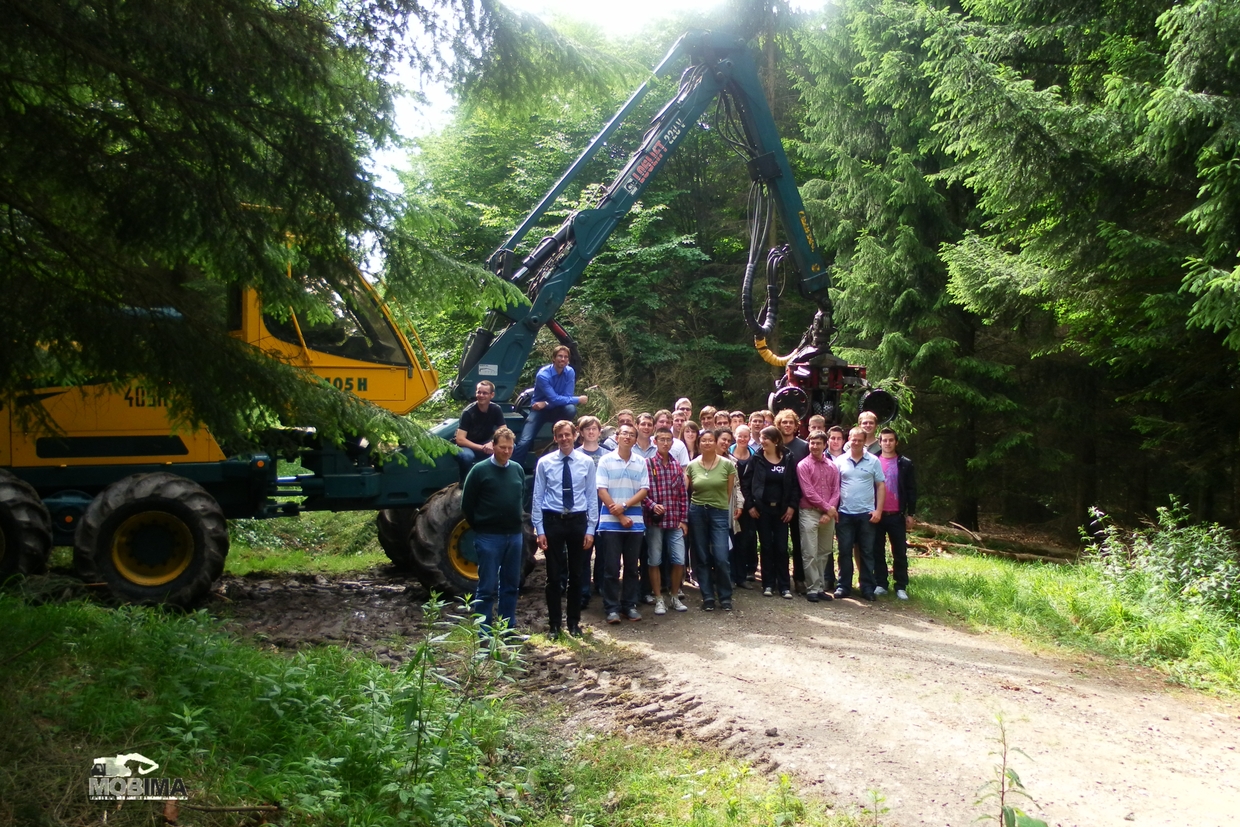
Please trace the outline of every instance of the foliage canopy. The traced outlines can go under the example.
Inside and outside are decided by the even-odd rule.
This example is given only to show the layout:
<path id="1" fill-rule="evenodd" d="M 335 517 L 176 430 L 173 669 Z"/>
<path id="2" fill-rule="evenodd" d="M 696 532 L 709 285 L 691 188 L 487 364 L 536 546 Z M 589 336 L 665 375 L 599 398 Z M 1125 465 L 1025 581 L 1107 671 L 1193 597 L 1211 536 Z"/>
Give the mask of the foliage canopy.
<path id="1" fill-rule="evenodd" d="M 406 303 L 466 290 L 502 305 L 510 295 L 480 270 L 455 263 L 428 243 L 440 222 L 379 188 L 366 160 L 375 149 L 395 141 L 392 71 L 404 61 L 423 77 L 465 77 L 515 20 L 491 2 L 384 0 L 316 0 L 293 4 L 263 0 L 128 2 L 24 0 L 0 7 L 0 258 L 5 304 L 0 323 L 6 358 L 0 363 L 0 393 L 7 404 L 36 386 L 84 381 L 118 383 L 140 376 L 171 399 L 173 414 L 185 423 L 207 422 L 222 440 L 245 440 L 256 426 L 277 421 L 314 426 L 331 438 L 349 432 L 385 437 L 413 435 L 409 425 L 250 349 L 227 334 L 223 297 L 226 288 L 254 288 L 269 306 L 321 313 L 302 285 L 310 271 L 383 260 L 389 297 Z M 533 70 L 542 58 L 517 51 L 506 89 L 521 91 L 543 82 Z"/>

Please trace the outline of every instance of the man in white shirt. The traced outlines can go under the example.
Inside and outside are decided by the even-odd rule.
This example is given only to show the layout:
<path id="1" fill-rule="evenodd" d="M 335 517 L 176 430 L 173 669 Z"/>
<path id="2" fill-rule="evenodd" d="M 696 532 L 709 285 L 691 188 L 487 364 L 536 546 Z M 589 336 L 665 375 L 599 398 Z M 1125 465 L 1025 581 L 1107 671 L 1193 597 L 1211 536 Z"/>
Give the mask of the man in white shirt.
<path id="1" fill-rule="evenodd" d="M 601 511 L 596 537 L 604 564 L 603 600 L 607 623 L 619 624 L 622 614 L 633 622 L 642 619 L 636 607 L 640 594 L 639 558 L 644 531 L 644 522 L 641 504 L 648 493 L 649 480 L 646 460 L 632 451 L 638 434 L 634 425 L 621 425 L 616 433 L 617 449 L 600 460 L 597 471 L 598 495 L 605 509 Z M 623 568 L 623 590 L 620 580 Z"/>

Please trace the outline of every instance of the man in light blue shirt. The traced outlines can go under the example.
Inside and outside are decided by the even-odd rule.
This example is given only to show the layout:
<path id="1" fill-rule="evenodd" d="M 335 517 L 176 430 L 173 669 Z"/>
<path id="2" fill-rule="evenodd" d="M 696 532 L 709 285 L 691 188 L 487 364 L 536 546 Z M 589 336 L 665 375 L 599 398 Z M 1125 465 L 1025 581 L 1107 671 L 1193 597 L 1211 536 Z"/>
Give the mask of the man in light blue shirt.
<path id="1" fill-rule="evenodd" d="M 866 450 L 866 432 L 857 426 L 849 434 L 849 450 L 835 460 L 835 464 L 840 473 L 840 500 L 836 530 L 839 549 L 839 576 L 834 598 L 841 599 L 849 596 L 852 584 L 854 547 L 859 545 L 862 550 L 860 580 L 861 595 L 865 600 L 873 601 L 876 582 L 872 551 L 875 540 L 875 526 L 881 520 L 886 491 L 884 474 L 880 460 Z"/>
<path id="2" fill-rule="evenodd" d="M 513 453 L 513 459 L 522 464 L 543 424 L 549 421 L 564 420 L 574 420 L 578 406 L 589 401 L 586 395 L 575 395 L 575 370 L 569 365 L 570 349 L 562 344 L 554 350 L 552 363 L 541 368 L 536 375 L 533 399 L 531 410 Z"/>
<path id="3" fill-rule="evenodd" d="M 531 514 L 539 548 L 543 550 L 547 565 L 546 596 L 551 637 L 558 637 L 561 632 L 562 582 L 567 571 L 568 601 L 567 621 L 569 635 L 580 636 L 581 580 L 587 552 L 593 547 L 595 526 L 599 516 L 595 461 L 575 447 L 576 430 L 572 422 L 562 419 L 553 425 L 553 436 L 559 450 L 540 458 L 535 469 Z"/>

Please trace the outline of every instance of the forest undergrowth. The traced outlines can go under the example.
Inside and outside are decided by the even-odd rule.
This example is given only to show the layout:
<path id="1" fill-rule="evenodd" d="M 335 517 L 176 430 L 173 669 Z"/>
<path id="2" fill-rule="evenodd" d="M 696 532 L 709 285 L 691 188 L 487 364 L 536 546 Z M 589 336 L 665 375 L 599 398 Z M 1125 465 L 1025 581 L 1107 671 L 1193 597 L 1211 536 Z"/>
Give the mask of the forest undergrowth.
<path id="1" fill-rule="evenodd" d="M 1157 523 L 1135 531 L 1122 530 L 1098 511 L 1090 550 L 1077 565 L 1022 563 L 1000 558 L 964 555 L 916 561 L 909 593 L 928 611 L 980 629 L 1002 630 L 1028 640 L 1124 659 L 1153 667 L 1177 683 L 1227 695 L 1240 690 L 1240 560 L 1233 532 L 1217 524 L 1193 522 L 1177 502 L 1158 510 Z"/>
<path id="2" fill-rule="evenodd" d="M 34 605 L 15 594 L 0 594 L 0 620 L 7 632 L 0 650 L 0 673 L 9 701 L 0 707 L 0 825 L 84 825 L 105 822 L 110 825 L 165 824 L 163 803 L 130 801 L 119 807 L 87 800 L 88 778 L 95 758 L 136 752 L 160 764 L 156 776 L 183 778 L 191 798 L 177 806 L 198 825 L 250 824 L 259 817 L 287 825 L 367 825 L 588 824 L 619 823 L 729 825 L 784 823 L 849 826 L 854 818 L 796 796 L 788 779 L 770 779 L 712 750 L 691 746 L 668 746 L 586 731 L 558 732 L 560 710 L 523 705 L 514 682 L 522 669 L 521 647 L 481 640 L 471 620 L 446 615 L 444 604 L 427 604 L 424 637 L 400 642 L 412 656 L 394 671 L 364 654 L 329 646 L 288 654 L 233 638 L 204 612 L 182 615 L 135 607 L 112 609 L 86 602 Z"/>

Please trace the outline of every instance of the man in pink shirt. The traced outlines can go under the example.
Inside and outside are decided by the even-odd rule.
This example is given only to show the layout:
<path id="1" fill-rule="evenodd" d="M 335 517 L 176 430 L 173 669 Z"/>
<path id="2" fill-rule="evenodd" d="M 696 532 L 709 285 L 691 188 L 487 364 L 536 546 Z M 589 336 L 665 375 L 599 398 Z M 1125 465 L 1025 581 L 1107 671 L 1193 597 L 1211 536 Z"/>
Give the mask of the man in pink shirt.
<path id="1" fill-rule="evenodd" d="M 806 597 L 809 602 L 832 599 L 832 591 L 824 579 L 834 573 L 833 548 L 840 493 L 840 472 L 825 452 L 827 444 L 827 434 L 819 430 L 809 434 L 809 455 L 796 465 L 796 470 L 801 492 L 800 507 L 798 512 L 804 573 L 807 590 Z"/>
<path id="2" fill-rule="evenodd" d="M 880 458 L 886 483 L 886 497 L 882 505 L 883 512 L 875 533 L 874 560 L 876 586 L 873 594 L 880 596 L 887 594 L 889 584 L 886 560 L 886 540 L 890 538 L 892 554 L 892 570 L 897 599 L 908 600 L 908 587 L 907 530 L 912 527 L 917 505 L 917 486 L 913 463 L 910 459 L 899 452 L 898 434 L 892 428 L 882 428 L 879 441 L 881 448 Z"/>

